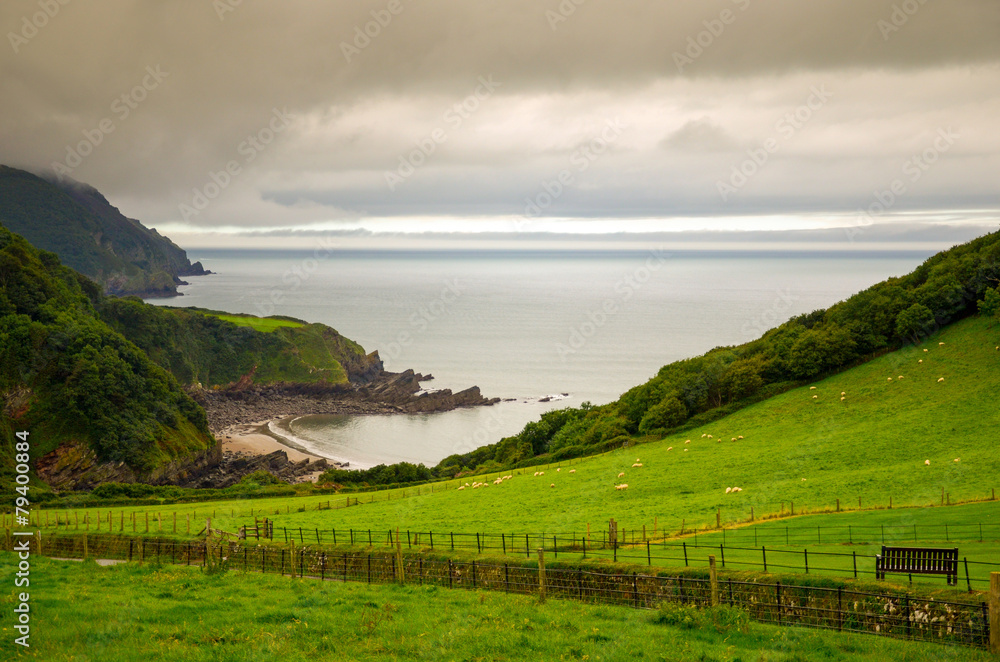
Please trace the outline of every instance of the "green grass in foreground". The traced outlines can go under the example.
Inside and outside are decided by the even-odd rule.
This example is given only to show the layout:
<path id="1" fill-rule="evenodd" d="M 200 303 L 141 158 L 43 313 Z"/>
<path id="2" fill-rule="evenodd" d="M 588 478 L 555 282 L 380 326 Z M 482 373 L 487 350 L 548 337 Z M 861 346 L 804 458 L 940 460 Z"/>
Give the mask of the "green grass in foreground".
<path id="1" fill-rule="evenodd" d="M 196 661 L 403 660 L 638 660 L 800 661 L 923 660 L 986 661 L 993 658 L 981 651 L 805 629 L 776 627 L 750 623 L 731 610 L 671 612 L 673 625 L 659 624 L 659 613 L 619 607 L 593 606 L 554 600 L 540 607 L 534 598 L 431 587 L 370 586 L 235 573 L 209 575 L 197 568 L 124 565 L 104 569 L 96 565 L 35 558 L 31 561 L 32 647 L 26 650 L 12 643 L 12 612 L 15 588 L 3 592 L 2 659 L 123 661 L 144 660 Z M 14 554 L 0 553 L 0 575 L 12 577 L 15 566 Z"/>
<path id="2" fill-rule="evenodd" d="M 272 318 L 261 318 L 252 316 L 240 315 L 218 314 L 210 313 L 215 317 L 240 326 L 247 326 L 261 332 L 272 332 L 282 327 L 298 328 L 304 326 L 304 324 L 288 320 Z"/>

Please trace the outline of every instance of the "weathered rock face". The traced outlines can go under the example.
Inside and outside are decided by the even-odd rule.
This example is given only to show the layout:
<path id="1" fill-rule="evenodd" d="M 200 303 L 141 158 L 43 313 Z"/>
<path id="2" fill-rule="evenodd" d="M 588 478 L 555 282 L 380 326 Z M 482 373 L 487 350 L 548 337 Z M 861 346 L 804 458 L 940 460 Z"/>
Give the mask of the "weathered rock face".
<path id="1" fill-rule="evenodd" d="M 313 460 L 305 459 L 299 462 L 290 461 L 285 451 L 279 450 L 267 455 L 255 456 L 243 456 L 227 453 L 222 462 L 209 471 L 185 481 L 179 481 L 177 484 L 183 487 L 208 488 L 224 488 L 236 484 L 245 476 L 260 470 L 266 471 L 286 482 L 292 483 L 309 474 L 324 471 L 330 467 L 325 459 Z"/>
<path id="2" fill-rule="evenodd" d="M 39 459 L 35 466 L 40 478 L 57 490 L 88 490 L 106 482 L 165 484 L 180 484 L 207 473 L 222 461 L 221 445 L 217 444 L 208 449 L 183 457 L 145 473 L 136 471 L 123 463 L 100 462 L 95 452 L 84 443 L 76 442 L 62 445 Z"/>
<path id="3" fill-rule="evenodd" d="M 377 378 L 363 386 L 315 384 L 279 384 L 260 387 L 255 385 L 218 391 L 197 389 L 189 392 L 193 398 L 204 407 L 211 428 L 216 432 L 233 425 L 267 420 L 288 415 L 321 414 L 363 415 L 370 414 L 429 413 L 449 411 L 457 408 L 492 405 L 500 400 L 484 398 L 476 386 L 454 393 L 448 389 L 424 392 L 420 382 L 427 381 L 427 377 L 409 370 L 402 373 L 381 372 Z"/>

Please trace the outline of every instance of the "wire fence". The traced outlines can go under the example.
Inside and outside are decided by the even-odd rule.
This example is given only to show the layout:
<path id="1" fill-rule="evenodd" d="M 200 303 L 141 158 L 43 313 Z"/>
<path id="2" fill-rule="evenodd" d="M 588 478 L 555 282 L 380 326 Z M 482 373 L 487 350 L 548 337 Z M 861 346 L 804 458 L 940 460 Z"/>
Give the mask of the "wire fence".
<path id="1" fill-rule="evenodd" d="M 674 574 L 644 574 L 578 564 L 544 567 L 544 552 L 538 550 L 538 561 L 508 562 L 444 559 L 428 553 L 402 551 L 402 539 L 392 551 L 337 551 L 311 546 L 278 546 L 240 541 L 201 541 L 82 535 L 46 537 L 43 550 L 39 548 L 40 537 L 30 539 L 35 552 L 62 558 L 96 557 L 143 563 L 167 563 L 286 575 L 294 577 L 380 584 L 396 582 L 534 595 L 654 610 L 665 603 L 702 607 L 721 605 L 739 608 L 756 621 L 783 626 L 791 625 L 978 647 L 990 646 L 988 602 L 960 602 L 898 592 L 879 592 L 732 579 Z"/>

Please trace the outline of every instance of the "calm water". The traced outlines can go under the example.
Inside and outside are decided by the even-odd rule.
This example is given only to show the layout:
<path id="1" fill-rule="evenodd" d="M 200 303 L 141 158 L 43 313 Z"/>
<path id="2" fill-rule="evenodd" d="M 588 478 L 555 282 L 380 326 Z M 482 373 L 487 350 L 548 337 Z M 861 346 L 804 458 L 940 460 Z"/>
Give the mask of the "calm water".
<path id="1" fill-rule="evenodd" d="M 513 400 L 496 406 L 427 416 L 303 417 L 283 422 L 284 433 L 314 452 L 365 468 L 382 462 L 408 461 L 434 464 L 451 453 L 465 452 L 519 431 L 525 423 L 554 407 L 608 402 L 654 375 L 661 365 L 717 347 L 748 341 L 792 316 L 828 306 L 883 279 L 911 271 L 932 252 L 888 252 L 875 254 L 674 252 L 670 253 L 459 253 L 346 252 L 315 260 L 310 252 L 194 251 L 189 255 L 218 274 L 192 279 L 182 298 L 151 303 L 201 307 L 261 315 L 280 314 L 328 324 L 371 351 L 377 349 L 389 370 L 412 369 L 435 377 L 426 387 L 460 389 L 477 384 L 487 396 Z"/>

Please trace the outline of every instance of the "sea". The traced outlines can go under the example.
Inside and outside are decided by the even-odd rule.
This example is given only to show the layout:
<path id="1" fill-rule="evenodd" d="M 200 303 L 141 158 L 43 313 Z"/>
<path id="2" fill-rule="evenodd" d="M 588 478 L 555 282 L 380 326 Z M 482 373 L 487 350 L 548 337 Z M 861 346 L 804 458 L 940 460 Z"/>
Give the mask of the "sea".
<path id="1" fill-rule="evenodd" d="M 434 378 L 424 383 L 426 390 L 478 386 L 484 396 L 503 399 L 497 405 L 424 415 L 356 416 L 294 416 L 271 424 L 272 431 L 304 450 L 361 468 L 404 461 L 432 466 L 451 454 L 467 452 L 516 433 L 546 411 L 585 403 L 604 404 L 655 375 L 661 366 L 720 347 L 744 343 L 792 317 L 827 307 L 886 278 L 909 273 L 935 251 L 927 250 L 849 252 L 827 251 L 658 251 L 356 250 L 337 252 L 204 249 L 187 251 L 192 261 L 198 260 L 215 274 L 190 278 L 181 298 L 149 301 L 157 305 L 190 306 L 265 316 L 282 315 L 327 324 L 371 351 L 377 349 L 388 371 L 411 369 Z"/>

